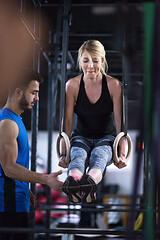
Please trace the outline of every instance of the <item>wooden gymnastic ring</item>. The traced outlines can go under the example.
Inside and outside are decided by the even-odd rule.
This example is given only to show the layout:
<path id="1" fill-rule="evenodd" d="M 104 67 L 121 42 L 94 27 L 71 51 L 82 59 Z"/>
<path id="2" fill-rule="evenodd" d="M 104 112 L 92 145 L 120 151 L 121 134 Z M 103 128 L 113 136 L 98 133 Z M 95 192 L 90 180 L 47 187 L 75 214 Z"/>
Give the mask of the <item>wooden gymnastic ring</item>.
<path id="1" fill-rule="evenodd" d="M 116 137 L 113 144 L 113 156 L 114 162 L 118 163 L 119 162 L 117 152 L 118 145 L 121 138 L 124 137 L 125 137 L 128 143 L 128 151 L 126 157 L 126 159 L 127 163 L 129 159 L 131 154 L 132 146 L 132 142 L 130 136 L 127 134 L 126 136 L 124 132 L 120 132 Z"/>
<path id="2" fill-rule="evenodd" d="M 66 145 L 66 150 L 65 163 L 69 163 L 70 161 L 70 141 L 66 133 L 65 132 L 61 132 L 61 135 L 60 133 L 57 139 L 57 145 L 56 143 L 57 154 L 60 159 L 60 141 L 63 137 Z"/>

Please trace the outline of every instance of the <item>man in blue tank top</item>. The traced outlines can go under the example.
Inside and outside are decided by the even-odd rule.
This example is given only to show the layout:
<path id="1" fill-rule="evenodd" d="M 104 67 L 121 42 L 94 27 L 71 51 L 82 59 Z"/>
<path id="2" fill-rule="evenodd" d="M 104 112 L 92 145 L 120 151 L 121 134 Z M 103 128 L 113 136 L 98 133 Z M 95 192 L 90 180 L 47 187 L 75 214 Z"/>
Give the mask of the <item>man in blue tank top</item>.
<path id="1" fill-rule="evenodd" d="M 24 112 L 24 110 L 30 109 L 34 106 L 35 102 L 39 100 L 39 85 L 41 81 L 39 74 L 34 71 L 29 72 L 27 71 L 23 71 L 23 77 L 21 81 L 18 81 L 10 86 L 8 97 L 5 107 L 0 112 L 0 227 L 28 227 L 28 215 L 30 204 L 30 198 L 29 183 L 38 183 L 45 184 L 57 191 L 61 191 L 63 182 L 59 181 L 58 176 L 63 172 L 61 171 L 49 174 L 43 174 L 34 172 L 29 170 L 29 149 L 27 132 L 20 115 Z M 24 240 L 28 239 L 28 234 L 22 233 L 17 234 L 9 233 L 0 233 L 0 239 L 7 240 Z"/>

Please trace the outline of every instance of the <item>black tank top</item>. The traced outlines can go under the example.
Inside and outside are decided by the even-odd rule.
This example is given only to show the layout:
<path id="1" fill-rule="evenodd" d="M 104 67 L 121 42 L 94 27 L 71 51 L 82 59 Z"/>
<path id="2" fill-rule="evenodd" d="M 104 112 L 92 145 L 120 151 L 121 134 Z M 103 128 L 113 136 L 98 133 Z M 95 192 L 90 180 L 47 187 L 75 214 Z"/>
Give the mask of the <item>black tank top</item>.
<path id="1" fill-rule="evenodd" d="M 116 132 L 114 120 L 113 115 L 113 103 L 110 96 L 107 84 L 105 75 L 103 75 L 102 80 L 102 90 L 100 98 L 98 99 L 96 103 L 92 104 L 89 100 L 86 94 L 85 88 L 84 86 L 83 75 L 82 75 L 80 83 L 79 91 L 76 103 L 75 102 L 74 111 L 77 116 L 77 125 L 73 135 L 75 135 L 79 134 L 85 137 L 94 139 L 104 137 L 105 135 L 116 136 Z"/>

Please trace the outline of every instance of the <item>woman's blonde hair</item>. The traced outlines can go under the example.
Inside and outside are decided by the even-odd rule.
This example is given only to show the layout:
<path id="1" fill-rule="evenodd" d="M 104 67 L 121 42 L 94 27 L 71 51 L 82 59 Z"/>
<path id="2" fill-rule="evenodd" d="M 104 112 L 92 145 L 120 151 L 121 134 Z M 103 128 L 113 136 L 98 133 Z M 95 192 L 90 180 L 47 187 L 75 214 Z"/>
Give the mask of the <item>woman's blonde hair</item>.
<path id="1" fill-rule="evenodd" d="M 78 57 L 77 62 L 79 66 L 80 71 L 81 70 L 81 66 L 80 64 L 82 55 L 84 52 L 85 51 L 89 52 L 87 53 L 92 53 L 96 55 L 101 57 L 102 61 L 102 66 L 100 70 L 102 74 L 105 74 L 108 70 L 108 65 L 106 59 L 106 52 L 103 45 L 102 45 L 100 41 L 96 40 L 87 40 L 89 41 L 85 41 L 81 46 L 78 51 Z"/>

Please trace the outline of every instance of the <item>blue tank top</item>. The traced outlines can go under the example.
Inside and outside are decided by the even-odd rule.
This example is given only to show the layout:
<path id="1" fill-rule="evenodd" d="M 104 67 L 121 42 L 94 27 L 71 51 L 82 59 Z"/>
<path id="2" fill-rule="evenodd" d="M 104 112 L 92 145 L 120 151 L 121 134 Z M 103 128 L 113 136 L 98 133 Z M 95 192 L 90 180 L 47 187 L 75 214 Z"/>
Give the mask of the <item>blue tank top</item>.
<path id="1" fill-rule="evenodd" d="M 86 93 L 83 79 L 83 75 L 82 75 L 80 83 L 79 91 L 78 95 L 77 100 L 74 107 L 74 111 L 77 115 L 77 126 L 73 134 L 73 136 L 78 134 L 88 138 L 93 138 L 91 139 L 100 138 L 107 136 L 111 139 L 116 136 L 116 130 L 113 115 L 113 104 L 108 88 L 105 75 L 102 76 L 102 90 L 100 98 L 99 98 L 95 104 L 91 103 L 88 98 Z"/>
<path id="2" fill-rule="evenodd" d="M 13 179 L 6 176 L 5 175 L 1 166 L 0 164 L 0 212 L 29 212 L 30 200 L 29 183 L 16 180 Z M 7 108 L 3 108 L 0 112 L 0 120 L 9 119 L 17 123 L 19 129 L 19 133 L 17 138 L 18 152 L 18 156 L 16 162 L 18 164 L 28 169 L 29 167 L 29 148 L 27 132 L 22 120 L 21 121 L 21 116 L 16 115 L 16 114 L 9 109 Z"/>

